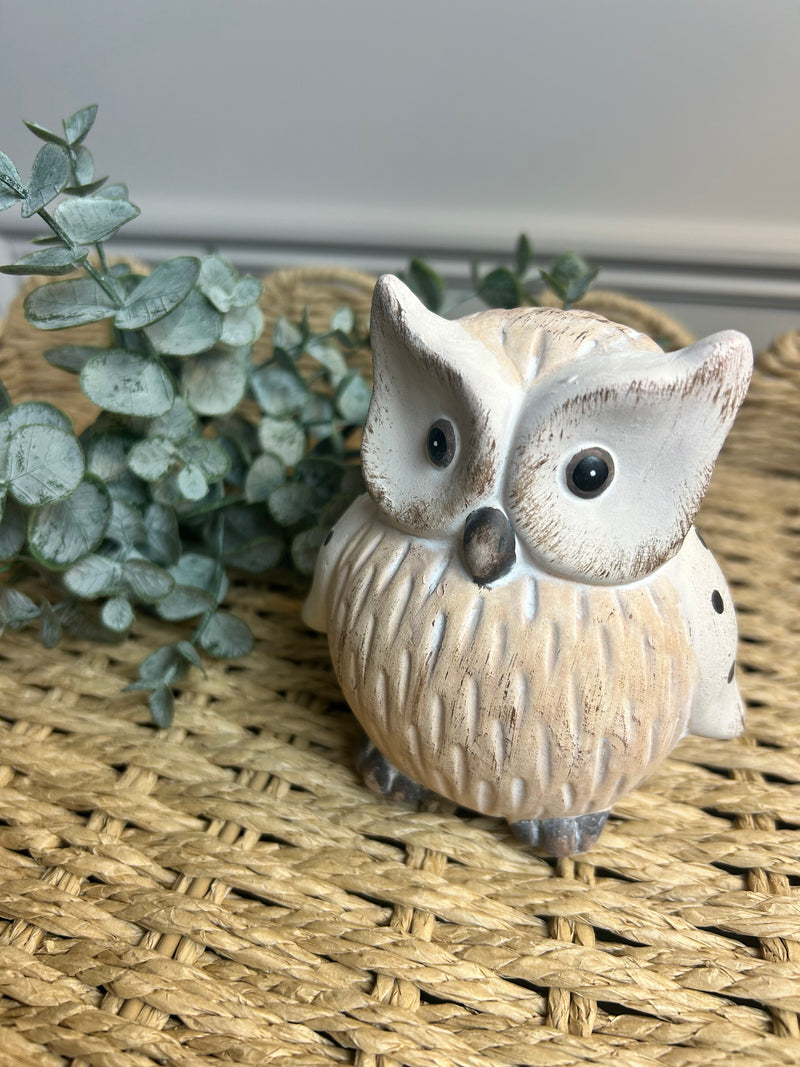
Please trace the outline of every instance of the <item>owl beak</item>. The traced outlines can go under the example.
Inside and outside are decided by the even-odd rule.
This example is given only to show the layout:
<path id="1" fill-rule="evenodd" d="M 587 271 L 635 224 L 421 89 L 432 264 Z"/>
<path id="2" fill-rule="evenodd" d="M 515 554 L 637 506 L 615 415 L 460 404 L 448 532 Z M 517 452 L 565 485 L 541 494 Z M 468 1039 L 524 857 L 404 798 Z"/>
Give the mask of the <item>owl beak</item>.
<path id="1" fill-rule="evenodd" d="M 473 580 L 480 586 L 486 586 L 499 579 L 509 572 L 516 560 L 514 531 L 508 518 L 500 509 L 485 507 L 472 512 L 465 522 L 462 546 L 464 563 Z"/>

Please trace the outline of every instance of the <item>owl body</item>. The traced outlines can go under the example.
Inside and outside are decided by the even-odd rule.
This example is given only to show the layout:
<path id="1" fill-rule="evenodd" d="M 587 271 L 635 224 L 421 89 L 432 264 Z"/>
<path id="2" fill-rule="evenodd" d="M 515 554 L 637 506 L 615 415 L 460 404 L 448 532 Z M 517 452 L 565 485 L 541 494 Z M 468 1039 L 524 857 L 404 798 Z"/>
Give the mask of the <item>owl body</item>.
<path id="1" fill-rule="evenodd" d="M 683 549 L 655 574 L 625 587 L 594 587 L 559 579 L 524 564 L 493 587 L 481 588 L 472 581 L 444 542 L 410 538 L 385 521 L 369 496 L 363 496 L 339 522 L 325 548 L 326 597 L 307 604 L 306 619 L 328 632 L 334 669 L 348 703 L 373 743 L 406 776 L 463 806 L 509 820 L 548 819 L 606 810 L 656 768 L 693 724 L 696 730 L 711 706 L 717 710 L 717 734 L 734 736 L 742 727 L 741 703 L 732 669 L 737 635 L 729 594 L 716 562 L 693 530 Z M 719 616 L 711 602 L 716 590 L 729 610 Z M 714 641 L 692 639 L 715 628 Z"/>
<path id="2" fill-rule="evenodd" d="M 648 338 L 585 313 L 535 309 L 484 313 L 451 323 L 427 312 L 397 279 L 383 278 L 376 289 L 372 321 L 375 385 L 361 453 L 368 493 L 351 506 L 322 548 L 305 614 L 308 623 L 327 632 L 333 664 L 344 694 L 375 747 L 406 777 L 466 807 L 525 825 L 538 820 L 578 820 L 607 810 L 659 764 L 688 730 L 711 736 L 734 736 L 742 727 L 742 709 L 734 674 L 736 627 L 731 598 L 719 569 L 692 524 L 719 448 L 746 389 L 752 357 L 746 340 L 731 331 L 667 356 Z"/>

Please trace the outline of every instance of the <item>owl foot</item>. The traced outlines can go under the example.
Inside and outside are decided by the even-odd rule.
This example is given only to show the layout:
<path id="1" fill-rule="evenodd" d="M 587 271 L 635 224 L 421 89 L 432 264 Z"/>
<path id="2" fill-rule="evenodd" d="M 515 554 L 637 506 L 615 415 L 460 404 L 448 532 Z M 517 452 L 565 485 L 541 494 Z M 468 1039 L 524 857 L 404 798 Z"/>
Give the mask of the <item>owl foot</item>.
<path id="1" fill-rule="evenodd" d="M 580 816 L 523 820 L 510 824 L 512 832 L 520 840 L 548 856 L 557 857 L 565 857 L 587 851 L 594 845 L 600 835 L 609 815 L 609 811 L 601 811 Z"/>
<path id="2" fill-rule="evenodd" d="M 411 804 L 418 804 L 432 795 L 430 790 L 418 784 L 394 767 L 369 739 L 365 738 L 359 751 L 356 765 L 363 778 L 366 785 L 375 792 Z"/>

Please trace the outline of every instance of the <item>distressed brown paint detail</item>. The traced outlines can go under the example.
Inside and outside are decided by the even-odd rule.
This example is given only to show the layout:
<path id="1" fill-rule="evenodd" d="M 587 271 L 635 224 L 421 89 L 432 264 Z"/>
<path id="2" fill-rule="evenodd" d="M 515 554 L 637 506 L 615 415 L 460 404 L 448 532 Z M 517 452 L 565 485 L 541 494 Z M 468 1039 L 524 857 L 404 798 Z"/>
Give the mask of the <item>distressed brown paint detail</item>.
<path id="1" fill-rule="evenodd" d="M 686 729 L 698 669 L 672 588 L 664 579 L 621 589 L 594 588 L 581 607 L 577 584 L 546 579 L 537 582 L 536 611 L 529 620 L 529 577 L 481 592 L 453 564 L 441 575 L 439 559 L 425 544 L 388 529 L 368 558 L 360 551 L 357 568 L 345 559 L 333 580 L 330 603 L 336 622 L 330 647 L 334 665 L 347 700 L 377 746 L 406 775 L 464 805 L 513 820 L 574 815 L 608 808 L 663 760 Z M 443 585 L 449 608 L 443 633 L 436 625 L 443 603 L 435 590 Z M 559 620 L 558 647 L 551 658 L 546 655 L 554 619 Z M 385 678 L 404 679 L 402 700 L 395 686 L 385 686 Z M 368 653 L 376 644 L 384 650 L 380 664 Z M 614 669 L 609 671 L 608 647 L 615 649 Z M 441 576 L 434 586 L 428 578 L 435 572 Z M 507 638 L 498 639 L 504 623 Z"/>

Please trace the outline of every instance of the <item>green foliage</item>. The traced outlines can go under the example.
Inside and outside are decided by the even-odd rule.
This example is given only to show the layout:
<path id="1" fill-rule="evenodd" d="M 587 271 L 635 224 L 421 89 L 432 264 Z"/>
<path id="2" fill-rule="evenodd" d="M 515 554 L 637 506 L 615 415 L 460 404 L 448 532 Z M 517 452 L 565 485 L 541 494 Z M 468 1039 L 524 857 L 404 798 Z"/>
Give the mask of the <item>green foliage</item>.
<path id="1" fill-rule="evenodd" d="M 277 320 L 270 358 L 255 364 L 252 347 L 262 332 L 261 285 L 217 255 L 176 257 L 144 275 L 124 263 L 109 267 L 103 243 L 140 214 L 125 185 L 95 178 L 94 159 L 84 143 L 98 113 L 94 104 L 63 120 L 61 134 L 29 121 L 26 126 L 42 143 L 26 186 L 13 162 L 0 151 L 0 212 L 18 204 L 23 217 L 36 215 L 49 227 L 50 237 L 36 239 L 37 249 L 0 270 L 13 275 L 71 276 L 43 284 L 29 292 L 24 305 L 29 321 L 44 331 L 108 320 L 108 342 L 105 346 L 59 345 L 45 352 L 53 366 L 76 375 L 84 394 L 103 410 L 94 423 L 77 438 L 69 417 L 50 404 L 31 401 L 14 406 L 0 384 L 0 558 L 15 578 L 32 570 L 48 579 L 51 595 L 37 603 L 9 583 L 0 589 L 0 631 L 37 623 L 44 648 L 56 646 L 65 632 L 92 639 L 121 640 L 144 611 L 190 630 L 146 657 L 131 688 L 146 692 L 155 723 L 166 729 L 174 714 L 174 689 L 190 669 L 204 670 L 201 653 L 224 658 L 247 655 L 254 642 L 246 623 L 224 609 L 231 569 L 280 575 L 291 584 L 307 581 L 329 528 L 364 487 L 358 462 L 359 434 L 369 407 L 370 387 L 351 359 L 368 341 L 351 308 L 337 308 L 326 330 L 315 334 L 305 314 L 299 323 Z M 532 251 L 523 235 L 511 263 L 474 276 L 476 293 L 491 306 L 508 307 L 531 302 Z M 577 256 L 567 255 L 537 275 L 566 302 L 578 300 L 595 275 Z M 427 306 L 440 312 L 448 296 L 445 281 L 430 265 L 415 257 L 404 276 Z"/>
<path id="2" fill-rule="evenodd" d="M 520 234 L 509 264 L 497 266 L 482 275 L 478 261 L 472 261 L 472 287 L 475 295 L 491 308 L 513 308 L 537 304 L 542 291 L 548 290 L 555 295 L 563 308 L 570 308 L 584 296 L 595 282 L 599 268 L 591 268 L 577 253 L 569 252 L 559 255 L 548 269 L 534 265 L 532 245 L 525 234 Z M 406 271 L 399 275 L 430 310 L 441 312 L 445 304 L 446 282 L 430 265 L 419 259 L 412 259 Z"/>

